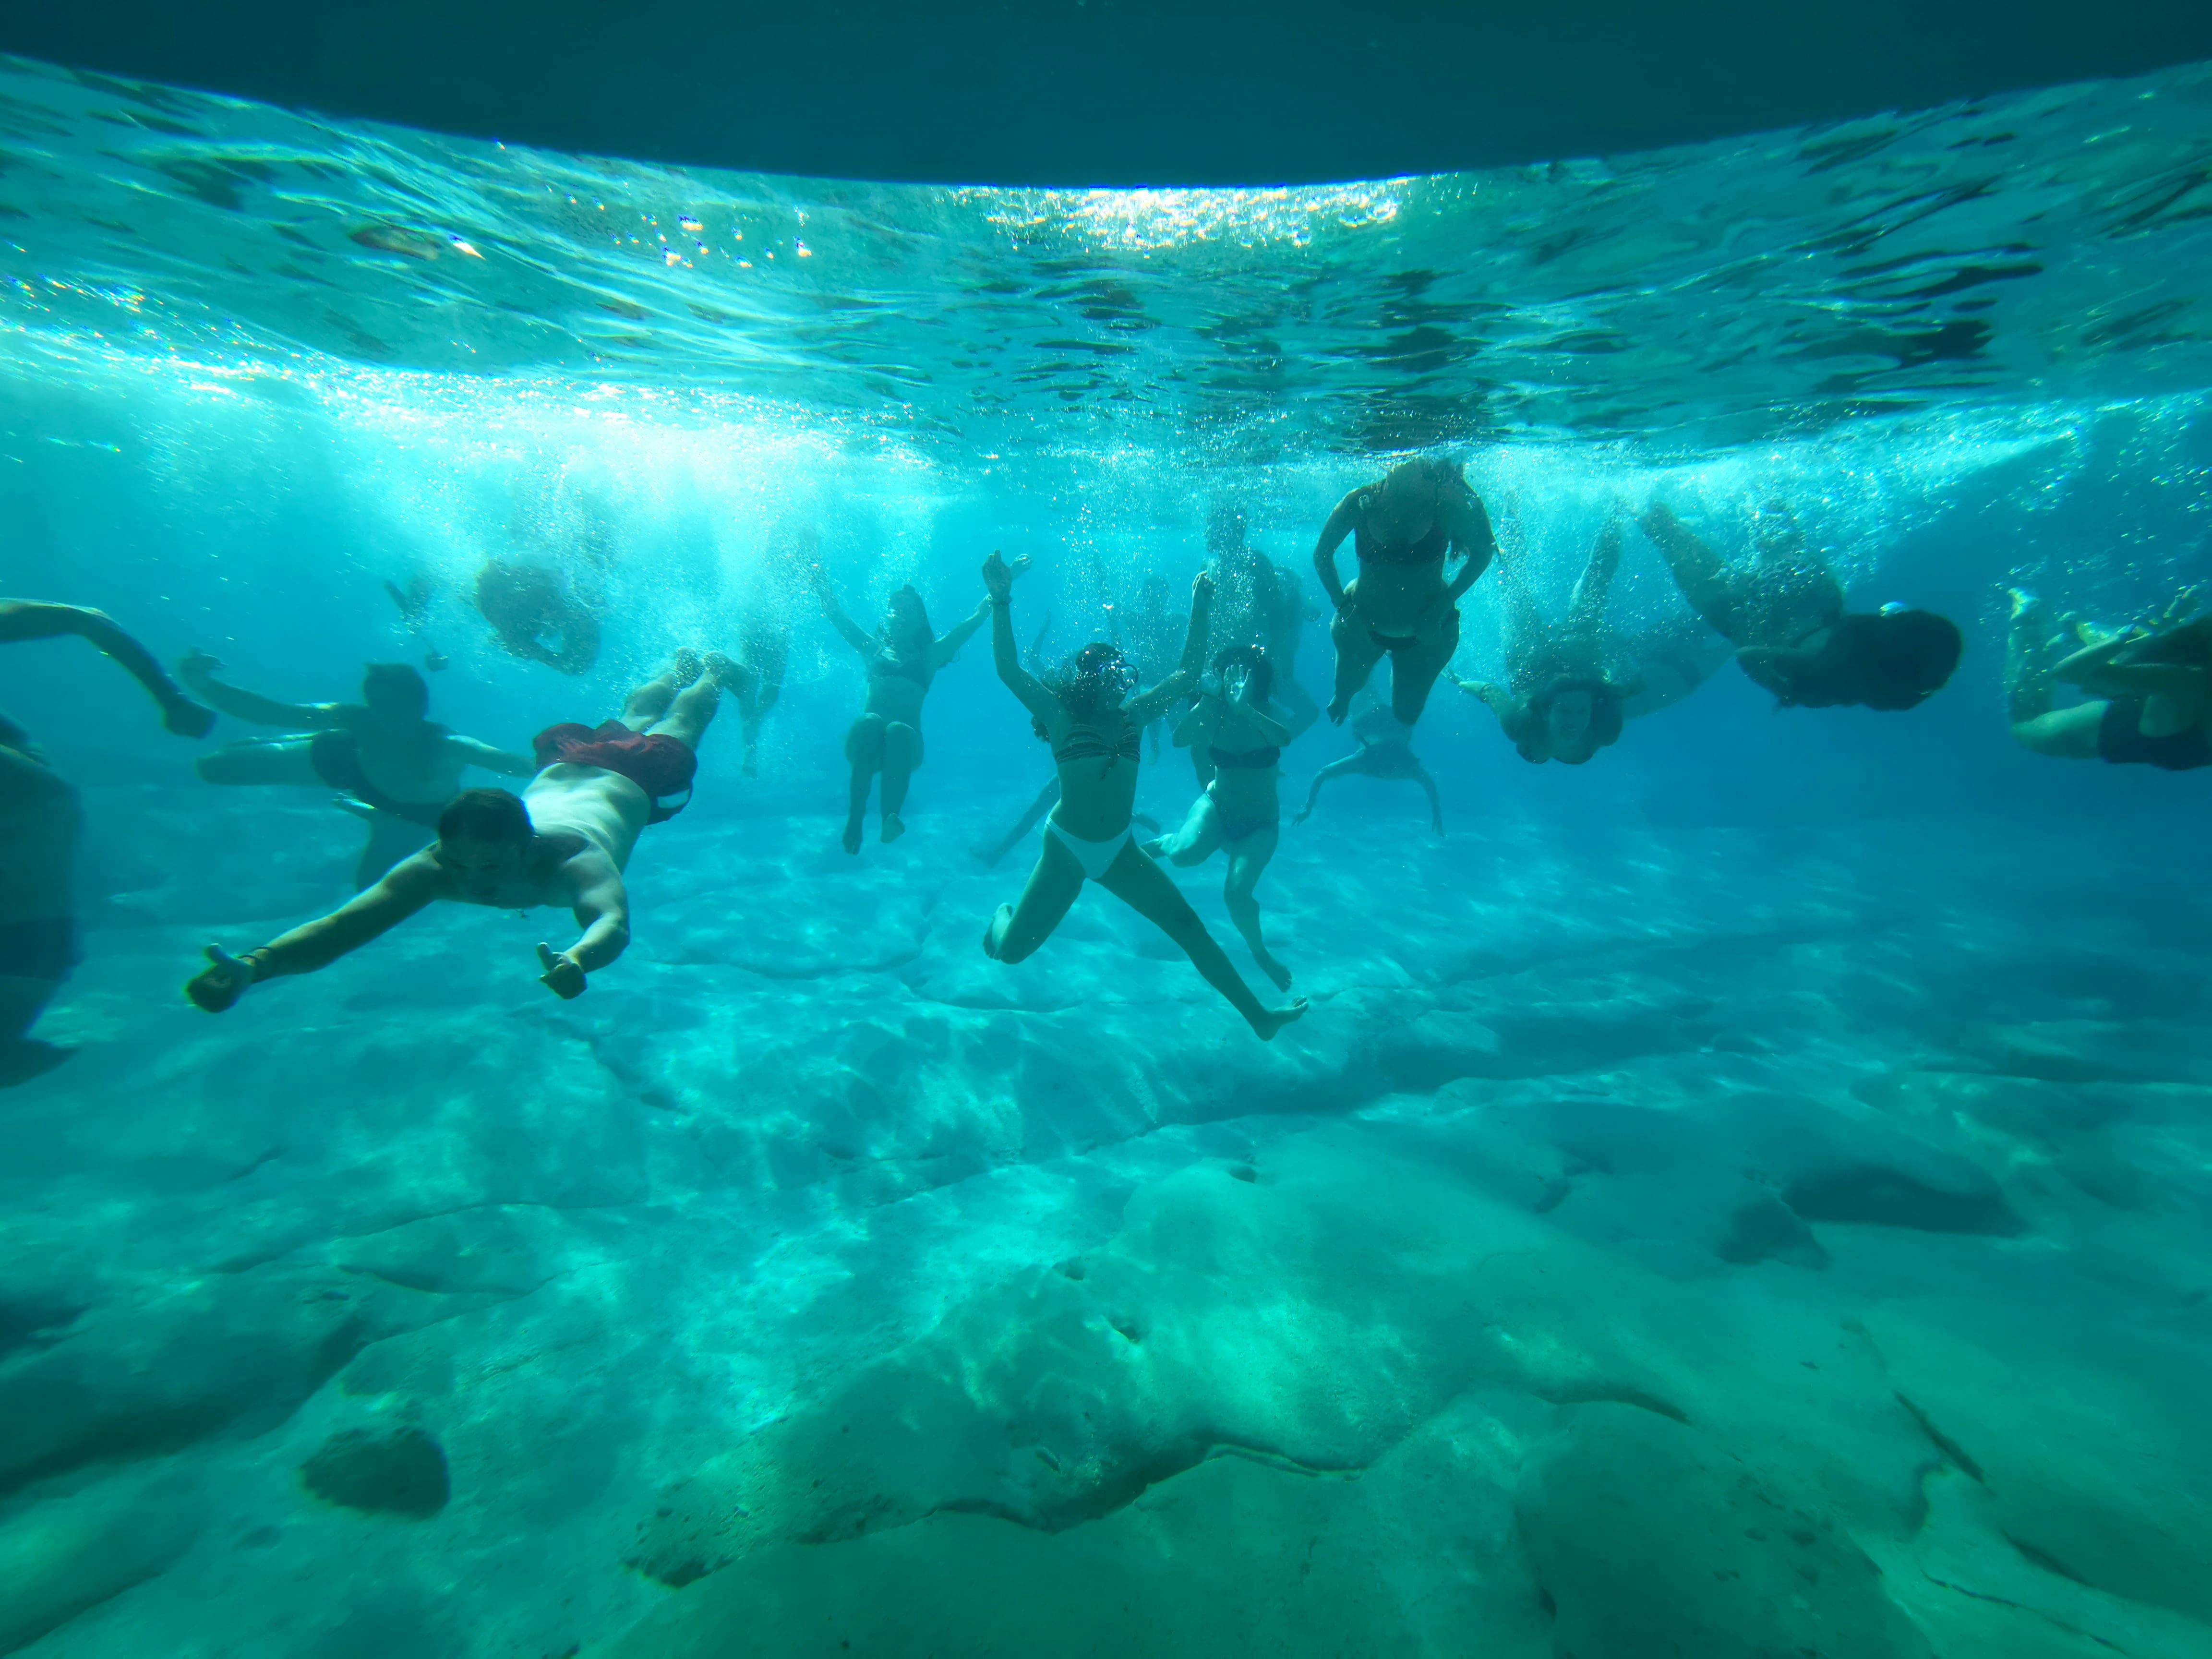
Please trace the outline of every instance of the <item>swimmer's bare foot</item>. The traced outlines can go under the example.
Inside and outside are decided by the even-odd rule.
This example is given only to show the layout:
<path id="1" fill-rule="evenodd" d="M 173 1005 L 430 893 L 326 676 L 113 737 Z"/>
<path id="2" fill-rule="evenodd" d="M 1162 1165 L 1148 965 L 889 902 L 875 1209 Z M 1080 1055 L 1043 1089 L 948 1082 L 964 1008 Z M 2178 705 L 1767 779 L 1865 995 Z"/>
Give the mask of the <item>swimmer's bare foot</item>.
<path id="1" fill-rule="evenodd" d="M 1309 1004 L 1304 998 L 1297 1000 L 1286 1008 L 1262 1011 L 1260 1018 L 1252 1022 L 1252 1028 L 1262 1041 L 1271 1041 L 1283 1027 L 1301 1018 L 1307 1011 Z"/>
<path id="2" fill-rule="evenodd" d="M 860 850 L 863 832 L 863 825 L 860 818 L 856 816 L 848 820 L 842 839 L 843 848 L 849 854 L 857 854 Z"/>
<path id="3" fill-rule="evenodd" d="M 669 676 L 680 687 L 688 687 L 699 678 L 706 665 L 706 660 L 699 651 L 691 647 L 679 647 L 672 655 Z"/>
<path id="4" fill-rule="evenodd" d="M 1269 979 L 1281 990 L 1288 990 L 1292 981 L 1291 971 L 1271 953 L 1255 946 L 1253 950 L 1255 960 Z"/>
<path id="5" fill-rule="evenodd" d="M 886 812 L 882 815 L 880 838 L 882 842 L 888 843 L 896 841 L 906 831 L 901 817 L 897 813 Z"/>
<path id="6" fill-rule="evenodd" d="M 994 960 L 1000 958 L 1001 944 L 1013 918 L 1013 906 L 1002 903 L 986 928 L 981 945 L 985 954 Z"/>

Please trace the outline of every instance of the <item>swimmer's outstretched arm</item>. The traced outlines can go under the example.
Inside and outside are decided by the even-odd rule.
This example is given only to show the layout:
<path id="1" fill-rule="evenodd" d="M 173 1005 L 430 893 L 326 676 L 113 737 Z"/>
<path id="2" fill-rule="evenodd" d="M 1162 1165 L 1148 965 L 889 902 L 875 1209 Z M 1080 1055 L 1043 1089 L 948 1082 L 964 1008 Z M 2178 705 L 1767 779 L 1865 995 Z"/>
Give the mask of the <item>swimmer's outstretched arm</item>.
<path id="1" fill-rule="evenodd" d="M 1200 740 L 1209 740 L 1218 720 L 1218 697 L 1208 694 L 1200 696 L 1191 709 L 1176 726 L 1171 735 L 1172 746 L 1188 749 Z"/>
<path id="2" fill-rule="evenodd" d="M 935 641 L 932 648 L 931 665 L 933 670 L 940 669 L 951 663 L 964 645 L 990 617 L 990 603 L 988 598 L 978 604 L 974 612 Z"/>
<path id="3" fill-rule="evenodd" d="M 1481 701 L 1493 714 L 1502 726 L 1507 726 L 1510 716 L 1517 708 L 1517 702 L 1508 689 L 1494 683 L 1462 678 L 1454 675 L 1453 681 L 1463 692 Z"/>
<path id="4" fill-rule="evenodd" d="M 187 684 L 219 711 L 252 723 L 301 729 L 333 728 L 343 725 L 342 705 L 335 703 L 301 704 L 283 702 L 216 681 L 212 675 L 223 665 L 217 658 L 195 649 L 179 659 L 179 673 Z"/>
<path id="5" fill-rule="evenodd" d="M 994 667 L 1000 678 L 1035 718 L 1044 719 L 1059 707 L 1057 697 L 1023 665 L 1011 618 L 1011 592 L 1013 581 L 1030 563 L 1026 555 L 1010 565 L 995 549 L 981 567 L 991 622 Z"/>
<path id="6" fill-rule="evenodd" d="M 82 638 L 136 678 L 165 712 L 165 723 L 172 732 L 191 736 L 203 736 L 213 723 L 213 715 L 183 693 L 146 647 L 102 611 L 88 607 L 35 601 L 0 599 L 0 643 L 15 643 L 72 635 Z"/>
<path id="7" fill-rule="evenodd" d="M 1214 583 L 1210 573 L 1201 571 L 1194 580 L 1191 608 L 1182 655 L 1177 668 L 1156 686 L 1131 698 L 1124 708 L 1131 726 L 1141 728 L 1161 717 L 1191 694 L 1202 676 L 1206 653 Z"/>
<path id="8" fill-rule="evenodd" d="M 1322 767 L 1312 779 L 1306 803 L 1293 817 L 1293 823 L 1304 822 L 1312 812 L 1323 783 L 1347 773 L 1366 769 L 1362 764 L 1365 752 L 1364 747 L 1360 753 L 1343 757 Z"/>
<path id="9" fill-rule="evenodd" d="M 809 577 L 825 617 L 853 648 L 865 658 L 872 658 L 878 647 L 876 639 L 858 626 L 843 610 L 837 599 L 826 573 L 818 563 L 809 567 Z"/>
<path id="10" fill-rule="evenodd" d="M 448 746 L 463 756 L 466 763 L 498 774 L 513 776 L 533 776 L 539 769 L 534 758 L 499 750 L 480 740 L 457 734 L 449 734 L 446 740 Z"/>
<path id="11" fill-rule="evenodd" d="M 250 986 L 272 977 L 313 972 L 355 950 L 416 913 L 434 899 L 449 896 L 448 878 L 427 849 L 403 860 L 380 880 L 334 912 L 289 931 L 242 957 L 232 957 L 216 944 L 207 946 L 208 965 L 185 987 L 186 997 L 207 1012 L 220 1012 L 230 1007 Z"/>
<path id="12" fill-rule="evenodd" d="M 1356 526 L 1360 513 L 1360 499 L 1365 489 L 1355 488 L 1340 501 L 1326 522 L 1317 539 L 1313 557 L 1317 576 L 1334 610 L 1341 611 L 1346 603 L 1344 588 L 1336 568 L 1335 556 L 1338 548 Z"/>
<path id="13" fill-rule="evenodd" d="M 562 872 L 575 894 L 571 912 L 584 932 L 576 945 L 557 954 L 542 941 L 537 948 L 544 971 L 540 981 L 564 1000 L 574 1000 L 586 988 L 586 975 L 618 959 L 629 941 L 626 888 L 611 860 L 596 848 L 589 847 L 564 863 Z"/>

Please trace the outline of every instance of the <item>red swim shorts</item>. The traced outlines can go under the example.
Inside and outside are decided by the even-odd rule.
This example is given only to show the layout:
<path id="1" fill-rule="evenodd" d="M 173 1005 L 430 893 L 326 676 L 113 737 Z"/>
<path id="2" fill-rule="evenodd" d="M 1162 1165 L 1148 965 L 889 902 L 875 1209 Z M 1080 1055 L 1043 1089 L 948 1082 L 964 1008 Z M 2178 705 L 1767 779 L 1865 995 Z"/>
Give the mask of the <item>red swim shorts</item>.
<path id="1" fill-rule="evenodd" d="M 595 730 L 573 721 L 544 729 L 534 739 L 534 757 L 540 769 L 559 763 L 592 766 L 616 773 L 636 782 L 655 805 L 651 822 L 663 822 L 682 806 L 664 807 L 660 804 L 665 797 L 689 794 L 696 772 L 696 757 L 689 745 L 664 733 L 641 734 L 617 720 L 608 720 Z"/>

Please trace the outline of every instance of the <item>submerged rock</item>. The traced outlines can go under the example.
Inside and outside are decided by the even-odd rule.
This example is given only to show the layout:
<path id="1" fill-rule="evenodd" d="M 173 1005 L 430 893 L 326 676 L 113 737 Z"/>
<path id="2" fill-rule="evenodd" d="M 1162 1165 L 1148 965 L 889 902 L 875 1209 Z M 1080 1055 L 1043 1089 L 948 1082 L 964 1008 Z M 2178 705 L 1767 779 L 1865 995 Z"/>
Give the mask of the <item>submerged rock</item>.
<path id="1" fill-rule="evenodd" d="M 394 1514 L 422 1520 L 444 1509 L 451 1495 L 447 1468 L 441 1447 L 421 1431 L 410 1426 L 381 1437 L 360 1429 L 336 1432 L 299 1468 L 302 1481 L 315 1495 L 331 1504 L 366 1512 Z"/>

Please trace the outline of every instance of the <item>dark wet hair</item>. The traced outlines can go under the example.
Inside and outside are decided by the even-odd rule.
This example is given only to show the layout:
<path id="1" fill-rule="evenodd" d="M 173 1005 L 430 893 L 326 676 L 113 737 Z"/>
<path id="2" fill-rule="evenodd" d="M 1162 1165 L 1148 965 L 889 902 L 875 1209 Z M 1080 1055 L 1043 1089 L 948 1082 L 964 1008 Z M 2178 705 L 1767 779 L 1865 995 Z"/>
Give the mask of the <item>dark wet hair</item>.
<path id="1" fill-rule="evenodd" d="M 467 790 L 456 796 L 442 809 L 436 826 L 440 841 L 468 840 L 492 842 L 528 843 L 534 836 L 534 830 L 521 798 L 507 790 L 491 787 Z"/>
<path id="2" fill-rule="evenodd" d="M 1924 610 L 1913 609 L 1881 612 L 1862 619 L 1855 649 L 1863 704 L 1877 710 L 1899 711 L 1912 708 L 1942 687 L 1954 672 L 1963 651 L 1963 637 L 1957 625 L 1947 617 Z"/>
<path id="3" fill-rule="evenodd" d="M 1264 702 L 1271 697 L 1273 687 L 1273 672 L 1271 661 L 1264 647 L 1255 642 L 1225 648 L 1215 655 L 1212 665 L 1218 675 L 1232 665 L 1242 665 L 1247 669 L 1249 690 L 1254 697 Z"/>
<path id="4" fill-rule="evenodd" d="M 1118 706 L 1133 687 L 1136 672 L 1121 647 L 1101 641 L 1084 646 L 1067 662 L 1051 689 L 1070 714 L 1079 719 L 1103 714 Z"/>
<path id="5" fill-rule="evenodd" d="M 411 718 L 421 719 L 427 714 L 428 697 L 428 684 L 415 668 L 407 664 L 373 663 L 365 665 L 362 690 L 364 702 L 374 709 L 403 711 Z"/>

